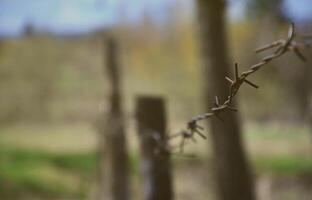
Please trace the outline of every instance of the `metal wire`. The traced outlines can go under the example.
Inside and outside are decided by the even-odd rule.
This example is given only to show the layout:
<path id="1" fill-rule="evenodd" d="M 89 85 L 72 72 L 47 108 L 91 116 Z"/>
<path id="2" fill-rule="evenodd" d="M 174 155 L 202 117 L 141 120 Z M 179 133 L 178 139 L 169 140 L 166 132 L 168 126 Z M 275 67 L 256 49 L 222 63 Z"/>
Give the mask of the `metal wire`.
<path id="1" fill-rule="evenodd" d="M 198 125 L 198 122 L 210 118 L 215 117 L 223 121 L 219 114 L 225 111 L 237 111 L 237 109 L 231 106 L 232 101 L 243 84 L 248 84 L 248 85 L 257 89 L 259 86 L 246 79 L 247 77 L 261 69 L 265 65 L 288 52 L 294 52 L 297 57 L 303 61 L 307 60 L 301 52 L 301 50 L 312 46 L 311 41 L 294 41 L 295 35 L 294 23 L 291 23 L 288 32 L 288 37 L 285 39 L 278 40 L 266 45 L 259 48 L 254 51 L 257 53 L 274 49 L 273 53 L 269 55 L 262 58 L 259 62 L 255 64 L 250 66 L 249 69 L 243 72 L 239 76 L 238 65 L 236 62 L 234 68 L 234 78 L 225 77 L 226 81 L 230 82 L 229 90 L 229 94 L 226 100 L 220 105 L 217 95 L 215 98 L 215 102 L 214 107 L 210 108 L 210 112 L 198 115 L 194 117 L 189 121 L 188 121 L 186 129 L 182 131 L 177 135 L 181 137 L 180 148 L 180 153 L 183 153 L 184 150 L 185 140 L 190 139 L 195 141 L 194 135 L 199 135 L 202 139 L 206 139 L 206 136 L 203 134 L 204 128 Z"/>

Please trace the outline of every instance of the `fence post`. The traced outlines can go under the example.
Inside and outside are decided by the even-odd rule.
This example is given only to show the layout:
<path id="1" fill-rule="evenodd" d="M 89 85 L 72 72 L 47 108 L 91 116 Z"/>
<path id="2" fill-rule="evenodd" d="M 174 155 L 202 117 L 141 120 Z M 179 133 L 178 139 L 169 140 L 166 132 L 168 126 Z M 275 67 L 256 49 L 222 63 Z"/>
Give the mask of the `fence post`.
<path id="1" fill-rule="evenodd" d="M 100 152 L 102 152 L 100 156 L 100 162 L 102 172 L 100 172 L 101 177 L 100 186 L 102 191 L 100 191 L 100 200 L 126 200 L 130 199 L 129 194 L 129 168 L 127 146 L 124 123 L 124 119 L 122 105 L 122 101 L 121 84 L 118 59 L 118 50 L 116 42 L 113 38 L 108 38 L 104 44 L 106 56 L 106 62 L 104 67 L 107 74 L 106 76 L 109 80 L 110 88 L 111 89 L 109 98 L 110 109 L 108 115 L 105 116 L 105 123 L 101 132 L 101 139 L 104 141 L 99 143 L 105 147 L 100 147 Z"/>
<path id="2" fill-rule="evenodd" d="M 165 133 L 166 127 L 165 104 L 163 98 L 153 97 L 146 97 L 142 96 L 137 99 L 136 106 L 136 113 L 138 124 L 138 132 L 140 140 L 141 162 L 141 170 L 143 181 L 143 200 L 173 200 L 173 193 L 171 173 L 170 155 L 167 151 L 166 137 Z"/>

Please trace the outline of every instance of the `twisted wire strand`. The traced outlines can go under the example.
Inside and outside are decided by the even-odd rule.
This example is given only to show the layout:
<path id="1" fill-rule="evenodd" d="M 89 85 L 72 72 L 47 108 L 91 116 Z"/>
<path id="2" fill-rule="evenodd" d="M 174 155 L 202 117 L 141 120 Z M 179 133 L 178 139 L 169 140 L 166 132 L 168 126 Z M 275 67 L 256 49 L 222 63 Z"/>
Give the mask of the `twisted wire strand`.
<path id="1" fill-rule="evenodd" d="M 278 58 L 288 52 L 291 51 L 295 53 L 297 57 L 303 61 L 307 60 L 301 52 L 301 50 L 308 47 L 312 47 L 311 41 L 305 41 L 301 42 L 297 41 L 294 41 L 295 35 L 295 30 L 294 23 L 291 23 L 288 32 L 288 37 L 285 39 L 278 40 L 259 48 L 254 51 L 258 53 L 268 50 L 275 49 L 273 53 L 269 55 L 262 58 L 259 62 L 255 64 L 250 66 L 249 69 L 243 72 L 239 75 L 238 69 L 238 65 L 239 64 L 235 63 L 234 68 L 234 80 L 228 77 L 224 78 L 230 83 L 229 90 L 229 94 L 226 100 L 220 105 L 217 95 L 215 98 L 215 106 L 211 108 L 211 112 L 206 113 L 198 115 L 192 118 L 187 124 L 186 130 L 182 131 L 177 135 L 181 137 L 180 148 L 180 153 L 183 153 L 184 150 L 185 140 L 190 139 L 196 142 L 194 136 L 197 135 L 203 139 L 207 139 L 205 135 L 202 131 L 204 131 L 204 128 L 198 125 L 198 122 L 209 118 L 215 117 L 223 121 L 219 114 L 225 111 L 237 111 L 237 109 L 231 106 L 232 101 L 238 92 L 240 88 L 243 84 L 248 84 L 248 85 L 257 89 L 259 86 L 246 79 L 247 77 L 261 69 L 265 65 Z M 303 37 L 303 39 L 310 39 L 312 38 Z"/>

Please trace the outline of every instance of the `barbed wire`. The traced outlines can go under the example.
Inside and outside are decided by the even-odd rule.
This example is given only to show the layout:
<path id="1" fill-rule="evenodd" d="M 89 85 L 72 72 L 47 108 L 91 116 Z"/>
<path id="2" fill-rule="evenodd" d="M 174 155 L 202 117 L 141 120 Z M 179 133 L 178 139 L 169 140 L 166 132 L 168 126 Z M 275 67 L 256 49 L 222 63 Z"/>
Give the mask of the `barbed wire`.
<path id="1" fill-rule="evenodd" d="M 226 100 L 222 103 L 219 102 L 219 99 L 216 95 L 214 106 L 210 110 L 210 112 L 198 115 L 194 117 L 189 121 L 188 121 L 186 129 L 177 134 L 170 136 L 169 139 L 181 137 L 181 141 L 179 146 L 180 150 L 180 153 L 183 153 L 186 140 L 192 140 L 196 142 L 194 136 L 197 135 L 203 139 L 207 139 L 204 133 L 203 134 L 204 128 L 198 124 L 198 122 L 209 118 L 215 117 L 223 122 L 223 120 L 219 115 L 225 111 L 230 111 L 235 112 L 238 110 L 232 106 L 232 102 L 237 93 L 243 84 L 247 84 L 255 89 L 259 88 L 259 86 L 248 80 L 247 77 L 261 69 L 265 65 L 283 55 L 288 52 L 294 52 L 297 57 L 301 60 L 305 62 L 306 60 L 305 56 L 300 51 L 308 47 L 312 47 L 311 41 L 312 37 L 310 36 L 296 36 L 295 31 L 294 23 L 291 23 L 288 32 L 288 37 L 285 39 L 278 40 L 266 45 L 259 48 L 254 51 L 258 53 L 274 49 L 273 53 L 269 55 L 262 58 L 259 62 L 255 64 L 250 66 L 249 69 L 243 72 L 239 75 L 238 67 L 238 63 L 234 63 L 234 78 L 232 79 L 226 76 L 224 79 L 230 83 L 229 90 L 229 94 Z M 297 37 L 304 41 L 293 41 Z"/>

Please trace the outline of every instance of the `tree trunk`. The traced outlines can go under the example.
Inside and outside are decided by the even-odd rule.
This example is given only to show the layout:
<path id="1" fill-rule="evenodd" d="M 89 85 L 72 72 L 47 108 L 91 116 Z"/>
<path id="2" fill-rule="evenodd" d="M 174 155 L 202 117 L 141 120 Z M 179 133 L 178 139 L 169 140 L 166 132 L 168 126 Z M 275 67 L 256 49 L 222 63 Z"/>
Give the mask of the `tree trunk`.
<path id="1" fill-rule="evenodd" d="M 239 113 L 227 112 L 221 115 L 224 122 L 214 118 L 209 121 L 213 148 L 217 182 L 217 195 L 220 200 L 251 200 L 255 199 L 254 189 L 252 177 L 249 168 L 242 142 L 241 135 L 241 130 Z M 197 0 L 198 15 L 199 23 L 200 42 L 202 57 L 203 72 L 205 83 L 204 93 L 207 104 L 206 110 L 209 111 L 213 104 L 212 104 L 215 94 L 218 98 L 223 101 L 228 97 L 229 87 L 225 81 L 225 77 L 230 75 L 229 57 L 227 51 L 225 23 L 224 17 L 226 4 L 225 0 Z"/>
<path id="2" fill-rule="evenodd" d="M 122 100 L 120 81 L 121 83 L 118 59 L 118 49 L 114 39 L 108 39 L 105 44 L 106 48 L 106 69 L 110 85 L 111 85 L 110 104 L 110 110 L 107 117 L 105 126 L 103 130 L 105 149 L 100 151 L 103 155 L 99 155 L 103 158 L 101 160 L 103 167 L 99 168 L 105 172 L 100 173 L 102 176 L 100 185 L 103 186 L 100 199 L 105 200 L 129 200 L 129 183 L 128 160 L 128 156 L 123 113 L 121 104 Z"/>
<path id="3" fill-rule="evenodd" d="M 310 84 L 311 66 L 311 61 L 309 61 L 306 63 L 301 64 L 302 68 L 302 73 L 299 74 L 294 82 L 295 87 L 294 90 L 294 94 L 297 102 L 299 118 L 300 121 L 305 123 L 308 119 L 310 102 L 309 103 L 310 91 L 311 89 Z"/>

